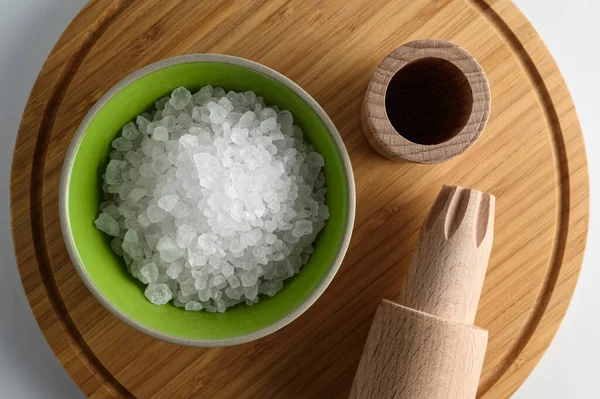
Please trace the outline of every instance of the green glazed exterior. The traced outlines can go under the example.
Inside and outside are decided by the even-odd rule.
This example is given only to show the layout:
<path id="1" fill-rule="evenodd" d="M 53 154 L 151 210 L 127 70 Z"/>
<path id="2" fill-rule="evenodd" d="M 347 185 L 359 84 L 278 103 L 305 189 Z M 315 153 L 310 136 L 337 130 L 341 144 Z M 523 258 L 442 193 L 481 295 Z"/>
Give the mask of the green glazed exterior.
<path id="1" fill-rule="evenodd" d="M 337 130 L 322 108 L 302 89 L 287 78 L 262 65 L 235 57 L 205 54 L 176 57 L 153 64 L 125 78 L 100 99 L 84 119 L 73 140 L 65 161 L 61 178 L 60 207 L 63 235 L 73 262 L 84 282 L 100 302 L 119 318 L 136 328 L 154 337 L 179 344 L 199 346 L 217 346 L 232 345 L 256 339 L 276 331 L 303 313 L 323 292 L 337 271 L 348 246 L 354 221 L 355 195 L 353 175 L 348 155 Z M 315 244 L 314 254 L 298 275 L 286 281 L 283 290 L 272 298 L 261 296 L 259 303 L 251 307 L 241 304 L 220 314 L 185 311 L 172 305 L 154 306 L 144 297 L 144 285 L 128 274 L 122 259 L 111 251 L 108 237 L 95 228 L 94 223 L 102 197 L 101 178 L 107 163 L 112 141 L 120 132 L 122 126 L 153 106 L 155 101 L 182 85 L 193 91 L 207 84 L 237 91 L 251 90 L 264 97 L 266 103 L 290 110 L 307 138 L 326 159 L 327 200 L 331 215 Z"/>

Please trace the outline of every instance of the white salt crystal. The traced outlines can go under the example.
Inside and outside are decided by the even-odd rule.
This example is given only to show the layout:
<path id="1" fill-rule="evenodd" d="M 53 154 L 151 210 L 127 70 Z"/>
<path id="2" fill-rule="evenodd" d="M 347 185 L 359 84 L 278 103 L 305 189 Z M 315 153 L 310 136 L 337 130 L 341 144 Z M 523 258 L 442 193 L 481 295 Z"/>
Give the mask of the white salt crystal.
<path id="1" fill-rule="evenodd" d="M 147 130 L 147 128 L 150 122 L 148 119 L 143 116 L 138 116 L 136 120 L 137 125 L 139 133 L 140 132 L 146 132 Z"/>
<path id="2" fill-rule="evenodd" d="M 222 97 L 226 94 L 224 89 L 220 87 L 216 87 L 212 89 L 214 90 L 213 91 L 212 95 L 215 97 L 220 99 Z"/>
<path id="3" fill-rule="evenodd" d="M 213 90 L 212 86 L 208 85 L 201 88 L 197 93 L 193 94 L 193 99 L 194 103 L 201 105 L 203 104 L 212 97 Z"/>
<path id="4" fill-rule="evenodd" d="M 179 142 L 176 140 L 170 140 L 166 142 L 165 149 L 166 152 L 170 152 L 174 153 L 178 151 Z"/>
<path id="5" fill-rule="evenodd" d="M 192 100 L 192 95 L 187 89 L 183 87 L 179 87 L 173 91 L 169 100 L 169 104 L 176 110 L 183 110 L 188 104 Z"/>
<path id="6" fill-rule="evenodd" d="M 224 108 L 227 112 L 231 112 L 233 110 L 233 106 L 231 102 L 227 97 L 224 97 L 219 99 L 218 104 Z"/>
<path id="7" fill-rule="evenodd" d="M 106 170 L 105 176 L 105 180 L 108 185 L 114 185 L 118 184 L 122 182 L 122 171 L 126 166 L 123 165 L 123 161 L 116 160 L 112 159 L 109 163 Z"/>
<path id="8" fill-rule="evenodd" d="M 306 235 L 311 234 L 313 230 L 313 224 L 308 220 L 303 219 L 305 220 L 298 220 L 295 224 L 292 231 L 292 235 L 295 237 L 300 237 Z"/>
<path id="9" fill-rule="evenodd" d="M 168 157 L 164 154 L 157 156 L 153 161 L 151 166 L 153 171 L 158 175 L 159 175 L 165 172 L 171 165 L 171 164 L 168 159 Z"/>
<path id="10" fill-rule="evenodd" d="M 247 299 L 252 301 L 256 299 L 257 299 L 258 291 L 258 284 L 255 283 L 249 287 L 248 288 L 245 295 Z"/>
<path id="11" fill-rule="evenodd" d="M 239 279 L 237 275 L 234 274 L 229 277 L 227 277 L 227 281 L 230 287 L 234 289 L 240 287 L 241 284 Z"/>
<path id="12" fill-rule="evenodd" d="M 183 263 L 174 262 L 167 268 L 166 273 L 169 278 L 174 280 L 178 278 L 184 267 Z"/>
<path id="13" fill-rule="evenodd" d="M 227 116 L 227 110 L 220 105 L 213 102 L 209 102 L 207 105 L 207 109 L 208 109 L 210 113 L 209 116 L 210 122 L 216 124 L 222 124 Z"/>
<path id="14" fill-rule="evenodd" d="M 128 151 L 132 149 L 133 145 L 131 141 L 123 137 L 119 137 L 112 142 L 112 147 L 116 149 L 116 150 L 120 152 L 124 152 Z"/>
<path id="15" fill-rule="evenodd" d="M 128 199 L 131 203 L 135 203 L 137 202 L 145 196 L 147 192 L 147 190 L 142 188 L 133 188 L 129 193 L 127 197 L 127 201 Z"/>
<path id="16" fill-rule="evenodd" d="M 266 108 L 262 108 L 260 112 L 260 121 L 264 121 L 268 119 L 274 119 L 277 117 L 278 111 L 274 108 L 276 107 L 268 107 Z"/>
<path id="17" fill-rule="evenodd" d="M 132 241 L 124 240 L 122 246 L 125 253 L 129 255 L 132 259 L 139 260 L 143 255 L 143 249 L 142 245 L 138 242 L 136 241 Z"/>
<path id="18" fill-rule="evenodd" d="M 220 313 L 223 313 L 226 309 L 227 305 L 222 301 L 215 301 L 216 307 L 216 311 Z M 221 293 L 222 293 L 222 291 L 218 292 Z"/>
<path id="19" fill-rule="evenodd" d="M 277 236 L 274 234 L 267 234 L 267 235 L 265 240 L 268 245 L 274 244 L 273 243 L 277 240 Z"/>
<path id="20" fill-rule="evenodd" d="M 167 128 L 163 126 L 159 126 L 154 129 L 154 130 L 152 134 L 152 138 L 155 140 L 165 142 L 167 141 L 169 137 Z"/>
<path id="21" fill-rule="evenodd" d="M 214 234 L 207 233 L 201 234 L 198 238 L 197 243 L 199 248 L 203 251 L 204 255 L 208 255 L 212 254 L 217 250 L 216 241 L 216 237 Z"/>
<path id="22" fill-rule="evenodd" d="M 165 218 L 166 214 L 166 212 L 162 209 L 156 205 L 152 204 L 147 209 L 147 216 L 150 222 L 153 223 L 157 223 L 161 221 Z"/>
<path id="23" fill-rule="evenodd" d="M 211 158 L 211 154 L 204 152 L 200 153 L 198 153 L 193 155 L 194 162 L 196 167 L 199 174 L 203 172 L 208 166 L 210 162 Z"/>
<path id="24" fill-rule="evenodd" d="M 181 257 L 183 253 L 179 247 L 177 246 L 175 241 L 168 236 L 162 236 L 159 240 L 155 248 L 159 251 L 161 259 L 166 262 L 172 262 L 176 260 Z"/>
<path id="25" fill-rule="evenodd" d="M 177 228 L 177 245 L 181 248 L 188 248 L 193 241 L 197 234 L 195 230 L 188 225 L 184 224 Z"/>
<path id="26" fill-rule="evenodd" d="M 278 279 L 274 280 L 270 280 L 263 283 L 259 286 L 259 293 L 267 295 L 271 297 L 273 296 L 283 288 L 283 281 Z"/>
<path id="27" fill-rule="evenodd" d="M 156 305 L 163 305 L 169 302 L 172 298 L 172 292 L 170 288 L 164 283 L 158 284 L 149 284 L 145 291 L 145 295 L 147 299 L 151 302 Z"/>
<path id="28" fill-rule="evenodd" d="M 197 136 L 189 134 L 183 134 L 179 140 L 179 142 L 183 147 L 185 150 L 192 149 L 198 146 L 199 141 Z"/>
<path id="29" fill-rule="evenodd" d="M 264 224 L 265 230 L 269 233 L 270 233 L 274 232 L 277 228 L 277 222 L 269 220 L 266 220 Z"/>
<path id="30" fill-rule="evenodd" d="M 95 226 L 102 231 L 111 236 L 115 236 L 119 234 L 119 224 L 110 216 L 106 213 L 101 213 L 95 221 Z"/>
<path id="31" fill-rule="evenodd" d="M 185 310 L 194 311 L 199 311 L 203 309 L 202 303 L 194 301 L 190 301 L 185 304 Z"/>
<path id="32" fill-rule="evenodd" d="M 147 213 L 142 213 L 138 215 L 138 223 L 144 227 L 146 227 L 150 226 L 151 222 L 147 215 Z"/>
<path id="33" fill-rule="evenodd" d="M 236 144 L 241 145 L 245 144 L 248 137 L 249 132 L 247 128 L 236 128 L 234 127 L 231 132 L 231 138 L 232 142 Z"/>
<path id="34" fill-rule="evenodd" d="M 150 178 L 155 176 L 155 173 L 150 163 L 143 163 L 140 167 L 139 171 L 141 176 L 148 177 Z"/>
<path id="35" fill-rule="evenodd" d="M 325 165 L 325 161 L 321 154 L 320 154 L 316 152 L 312 152 L 307 155 L 306 160 L 307 164 L 314 167 L 321 168 Z"/>
<path id="36" fill-rule="evenodd" d="M 147 283 L 152 284 L 156 283 L 158 279 L 158 269 L 155 263 L 147 263 L 147 264 L 143 266 L 140 270 L 140 272 L 141 276 L 145 279 Z"/>
<path id="37" fill-rule="evenodd" d="M 146 129 L 146 133 L 151 136 L 153 135 L 154 131 L 157 127 L 161 126 L 159 122 L 158 121 L 154 121 L 149 123 Z"/>
<path id="38" fill-rule="evenodd" d="M 293 134 L 293 117 L 292 115 L 289 111 L 285 110 L 279 113 L 277 117 L 277 121 L 281 126 L 281 133 L 288 136 L 292 136 Z"/>
<path id="39" fill-rule="evenodd" d="M 174 129 L 176 123 L 176 119 L 173 115 L 168 115 L 161 119 L 160 122 L 161 126 L 165 128 L 168 132 L 172 132 Z"/>
<path id="40" fill-rule="evenodd" d="M 222 273 L 225 278 L 228 278 L 234 275 L 235 271 L 234 267 L 231 264 L 227 263 L 223 266 L 222 265 L 221 271 Z"/>
<path id="41" fill-rule="evenodd" d="M 239 126 L 240 128 L 244 128 L 246 129 L 251 128 L 253 123 L 256 119 L 255 113 L 251 111 L 246 111 L 241 117 L 239 121 Z"/>
<path id="42" fill-rule="evenodd" d="M 170 102 L 169 101 L 169 97 L 163 97 L 155 102 L 155 106 L 158 111 L 162 111 L 165 109 L 166 103 Z"/>
<path id="43" fill-rule="evenodd" d="M 211 297 L 211 295 L 212 293 L 210 288 L 203 288 L 205 289 L 200 289 L 198 292 L 198 298 L 199 298 L 201 302 L 208 302 Z M 209 310 L 209 306 L 206 306 L 207 310 Z"/>
<path id="44" fill-rule="evenodd" d="M 241 275 L 241 282 L 242 286 L 247 287 L 251 287 L 256 284 L 257 280 L 255 273 L 247 272 Z"/>
<path id="45" fill-rule="evenodd" d="M 137 152 L 133 151 L 128 151 L 125 155 L 124 159 L 125 158 L 135 169 L 130 169 L 130 171 L 135 171 L 139 173 L 138 169 L 139 169 L 142 163 L 143 159 L 143 155 Z"/>
<path id="46" fill-rule="evenodd" d="M 207 275 L 203 274 L 198 274 L 195 278 L 194 286 L 198 291 L 203 290 L 208 286 L 208 279 Z"/>
<path id="47" fill-rule="evenodd" d="M 136 231 L 129 229 L 125 234 L 123 240 L 129 242 L 138 242 L 138 236 Z"/>
<path id="48" fill-rule="evenodd" d="M 277 123 L 275 117 L 271 117 L 262 121 L 260 124 L 260 128 L 262 133 L 267 133 L 277 127 Z"/>
<path id="49" fill-rule="evenodd" d="M 189 114 L 185 113 L 181 113 L 181 114 L 177 116 L 176 121 L 177 124 L 183 128 L 181 129 L 189 129 L 193 123 L 192 118 Z"/>
<path id="50" fill-rule="evenodd" d="M 167 195 L 160 198 L 157 203 L 158 206 L 167 212 L 170 211 L 177 205 L 179 198 L 177 195 L 173 194 L 174 195 Z"/>
<path id="51" fill-rule="evenodd" d="M 283 261 L 275 264 L 274 269 L 274 274 L 275 278 L 284 279 L 288 278 L 294 275 L 294 269 L 292 263 L 288 261 Z"/>
<path id="52" fill-rule="evenodd" d="M 243 250 L 245 246 L 242 244 L 241 240 L 232 240 L 231 239 L 229 248 L 232 253 L 239 253 Z"/>
<path id="53" fill-rule="evenodd" d="M 211 288 L 212 287 L 216 287 L 226 282 L 226 278 L 225 277 L 221 275 L 218 275 L 214 277 L 210 283 Z"/>
<path id="54" fill-rule="evenodd" d="M 177 88 L 171 95 L 156 101 L 157 112 L 142 115 L 123 127 L 120 137 L 116 138 L 104 176 L 103 189 L 110 199 L 101 204 L 101 212 L 95 223 L 99 229 L 114 237 L 110 244 L 116 254 L 124 256 L 132 275 L 147 285 L 146 296 L 152 303 L 163 304 L 174 298 L 174 305 L 192 311 L 224 312 L 227 307 L 243 302 L 249 305 L 258 303 L 260 295 L 273 296 L 283 288 L 284 280 L 299 272 L 312 253 L 311 243 L 329 216 L 329 209 L 325 204 L 325 177 L 322 171 L 325 161 L 303 138 L 302 130 L 294 124 L 290 111 L 265 106 L 263 99 L 251 92 L 239 93 L 206 86 L 194 95 L 184 88 Z"/>
<path id="55" fill-rule="evenodd" d="M 105 213 L 110 216 L 114 219 L 118 219 L 121 215 L 118 209 L 115 205 L 111 204 L 103 208 L 99 208 L 101 209 L 103 213 Z"/>
<path id="56" fill-rule="evenodd" d="M 133 140 L 139 136 L 139 132 L 136 126 L 133 122 L 129 122 L 123 127 L 122 131 L 122 135 L 125 139 L 129 140 Z"/>

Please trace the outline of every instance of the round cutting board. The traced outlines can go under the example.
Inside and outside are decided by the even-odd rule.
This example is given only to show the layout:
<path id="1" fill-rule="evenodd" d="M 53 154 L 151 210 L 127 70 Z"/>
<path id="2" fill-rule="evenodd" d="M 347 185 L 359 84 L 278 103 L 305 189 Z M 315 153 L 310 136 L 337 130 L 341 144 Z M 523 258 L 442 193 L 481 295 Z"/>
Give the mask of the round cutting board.
<path id="1" fill-rule="evenodd" d="M 96 0 L 89 3 L 60 38 L 37 79 L 24 114 L 14 154 L 11 187 L 12 228 L 21 277 L 34 314 L 50 346 L 74 380 L 90 397 L 187 398 L 347 398 L 374 311 L 382 298 L 396 296 L 423 219 L 442 184 L 462 185 L 493 193 L 497 198 L 495 241 L 475 324 L 489 330 L 490 338 L 479 390 L 480 398 L 508 398 L 526 378 L 552 340 L 567 309 L 579 273 L 587 234 L 589 189 L 584 145 L 578 121 L 568 90 L 552 58 L 533 28 L 509 0 L 425 0 L 181 1 L 124 1 Z M 262 63 L 297 81 L 321 104 L 336 124 L 350 153 L 357 186 L 357 216 L 351 245 L 341 269 L 328 290 L 305 314 L 284 329 L 263 339 L 235 347 L 207 349 L 177 346 L 145 336 L 116 319 L 96 301 L 82 283 L 69 259 L 60 230 L 58 211 L 58 189 L 61 167 L 69 142 L 84 116 L 101 95 L 126 75 L 154 61 L 181 54 L 210 52 L 236 55 Z M 378 155 L 367 143 L 361 131 L 359 119 L 361 101 L 371 75 L 383 57 L 402 43 L 421 38 L 445 39 L 463 47 L 480 62 L 489 79 L 492 93 L 492 109 L 489 124 L 478 141 L 464 154 L 446 163 L 430 165 L 391 162 Z"/>

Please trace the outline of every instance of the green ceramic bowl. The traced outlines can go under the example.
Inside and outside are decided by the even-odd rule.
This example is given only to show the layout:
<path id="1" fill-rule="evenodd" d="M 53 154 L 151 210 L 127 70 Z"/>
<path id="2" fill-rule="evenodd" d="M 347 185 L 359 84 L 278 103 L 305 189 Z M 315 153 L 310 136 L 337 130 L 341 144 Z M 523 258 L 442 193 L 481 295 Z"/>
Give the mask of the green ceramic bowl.
<path id="1" fill-rule="evenodd" d="M 220 346 L 233 345 L 257 339 L 278 330 L 295 319 L 311 306 L 325 290 L 338 270 L 349 244 L 355 213 L 355 189 L 350 160 L 339 133 L 322 108 L 300 87 L 284 76 L 260 64 L 230 56 L 204 54 L 175 57 L 148 66 L 127 77 L 112 88 L 96 103 L 81 123 L 70 146 L 62 172 L 60 194 L 61 226 L 68 250 L 74 265 L 86 285 L 99 301 L 112 313 L 135 328 L 156 338 L 180 344 L 198 346 Z M 317 239 L 312 257 L 298 275 L 286 281 L 283 290 L 272 298 L 262 296 L 256 306 L 238 305 L 221 314 L 185 311 L 172 305 L 154 306 L 144 297 L 144 286 L 128 274 L 122 259 L 112 252 L 108 237 L 93 227 L 101 199 L 101 175 L 105 169 L 112 140 L 118 135 L 121 127 L 152 106 L 156 100 L 182 85 L 193 90 L 208 84 L 238 91 L 252 90 L 264 97 L 266 103 L 291 111 L 297 124 L 303 129 L 307 138 L 326 159 L 327 200 L 331 215 Z"/>

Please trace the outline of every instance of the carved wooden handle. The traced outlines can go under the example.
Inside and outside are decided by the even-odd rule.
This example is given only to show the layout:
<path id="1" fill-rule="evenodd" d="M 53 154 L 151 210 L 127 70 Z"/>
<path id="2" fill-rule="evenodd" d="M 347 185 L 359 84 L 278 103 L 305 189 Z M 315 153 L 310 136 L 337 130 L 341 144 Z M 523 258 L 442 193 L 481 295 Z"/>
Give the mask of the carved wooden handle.
<path id="1" fill-rule="evenodd" d="M 424 224 L 397 303 L 439 317 L 471 325 L 474 321 L 492 246 L 494 218 L 495 198 L 491 195 L 474 190 L 457 187 L 443 186 Z"/>
<path id="2" fill-rule="evenodd" d="M 473 399 L 476 394 L 487 343 L 488 331 L 472 326 L 475 315 L 492 246 L 495 202 L 494 196 L 474 190 L 457 187 L 443 186 L 423 226 L 401 293 L 396 302 L 385 300 L 380 304 L 372 324 L 350 394 L 351 399 Z"/>

